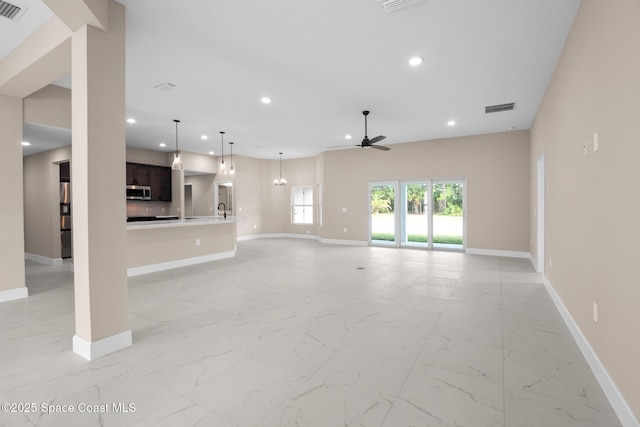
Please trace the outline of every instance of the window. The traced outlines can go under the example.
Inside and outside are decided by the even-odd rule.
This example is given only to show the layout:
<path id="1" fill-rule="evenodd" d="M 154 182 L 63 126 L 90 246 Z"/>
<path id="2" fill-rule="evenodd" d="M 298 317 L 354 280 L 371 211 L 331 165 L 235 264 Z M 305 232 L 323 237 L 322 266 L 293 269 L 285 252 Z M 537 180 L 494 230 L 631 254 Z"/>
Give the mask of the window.
<path id="1" fill-rule="evenodd" d="M 294 186 L 292 189 L 292 224 L 313 224 L 313 186 Z"/>

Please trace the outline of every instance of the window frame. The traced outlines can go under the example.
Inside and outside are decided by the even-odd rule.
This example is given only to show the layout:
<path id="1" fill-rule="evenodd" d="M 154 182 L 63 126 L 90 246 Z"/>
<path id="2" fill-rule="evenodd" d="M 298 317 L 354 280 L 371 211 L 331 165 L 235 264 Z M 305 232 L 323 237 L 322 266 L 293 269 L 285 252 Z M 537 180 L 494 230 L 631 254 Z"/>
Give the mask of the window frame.
<path id="1" fill-rule="evenodd" d="M 291 224 L 296 225 L 314 225 L 314 193 L 312 185 L 303 185 L 301 186 L 292 186 L 291 197 Z M 302 214 L 303 222 L 296 222 L 296 208 L 302 209 Z M 302 199 L 303 203 L 299 204 L 296 203 L 296 191 L 301 189 L 302 193 Z M 305 203 L 306 194 L 310 194 L 311 199 L 309 203 Z"/>

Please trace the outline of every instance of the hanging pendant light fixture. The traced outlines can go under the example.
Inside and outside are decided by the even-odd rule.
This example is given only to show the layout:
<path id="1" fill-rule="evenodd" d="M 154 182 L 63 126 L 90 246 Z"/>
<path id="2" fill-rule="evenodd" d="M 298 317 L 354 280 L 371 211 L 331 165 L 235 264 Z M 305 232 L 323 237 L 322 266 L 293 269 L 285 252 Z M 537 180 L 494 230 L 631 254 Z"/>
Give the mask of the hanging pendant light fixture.
<path id="1" fill-rule="evenodd" d="M 230 175 L 234 175 L 235 173 L 233 161 L 233 146 L 234 142 L 229 142 L 230 146 L 230 168 L 229 173 Z"/>
<path id="2" fill-rule="evenodd" d="M 176 150 L 174 154 L 174 159 L 172 165 L 172 169 L 176 169 L 178 170 L 183 169 L 183 168 L 180 151 L 179 152 L 178 139 L 178 123 L 180 123 L 180 120 L 174 119 L 176 130 Z"/>
<path id="3" fill-rule="evenodd" d="M 224 160 L 224 136 L 225 132 L 224 131 L 220 131 L 221 137 L 221 161 L 219 170 L 219 174 L 226 174 L 226 168 Z"/>
<path id="4" fill-rule="evenodd" d="M 279 153 L 280 157 L 280 178 L 278 179 L 274 179 L 274 185 L 278 185 L 283 186 L 287 184 L 287 183 L 286 179 L 283 178 L 282 173 L 282 152 Z"/>

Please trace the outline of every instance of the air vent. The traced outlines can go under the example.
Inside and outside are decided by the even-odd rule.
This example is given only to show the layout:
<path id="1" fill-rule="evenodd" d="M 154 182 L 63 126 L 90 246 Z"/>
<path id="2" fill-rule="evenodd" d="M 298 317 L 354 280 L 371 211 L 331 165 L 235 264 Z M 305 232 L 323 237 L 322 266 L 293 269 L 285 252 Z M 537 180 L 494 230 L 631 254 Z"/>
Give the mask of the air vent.
<path id="1" fill-rule="evenodd" d="M 153 88 L 161 91 L 168 92 L 172 91 L 177 88 L 177 85 L 172 84 L 167 82 L 153 87 Z"/>
<path id="2" fill-rule="evenodd" d="M 7 18 L 14 21 L 19 19 L 25 11 L 25 9 L 13 4 L 0 0 L 0 16 Z"/>
<path id="3" fill-rule="evenodd" d="M 515 103 L 509 103 L 505 104 L 500 104 L 496 105 L 488 106 L 485 107 L 485 112 L 486 114 L 513 110 L 515 109 Z"/>
<path id="4" fill-rule="evenodd" d="M 409 6 L 415 4 L 424 2 L 421 0 L 382 0 L 382 4 L 386 12 L 389 13 Z"/>

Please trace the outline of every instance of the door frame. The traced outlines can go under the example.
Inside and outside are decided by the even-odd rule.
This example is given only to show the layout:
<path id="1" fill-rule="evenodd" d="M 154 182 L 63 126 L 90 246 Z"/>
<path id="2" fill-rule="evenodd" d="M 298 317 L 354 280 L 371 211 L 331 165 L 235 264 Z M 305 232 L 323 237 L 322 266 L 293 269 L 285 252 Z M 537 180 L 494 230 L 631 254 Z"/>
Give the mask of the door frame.
<path id="1" fill-rule="evenodd" d="M 406 223 L 400 220 L 400 237 L 399 246 L 402 247 L 417 249 L 433 249 L 432 232 L 432 184 L 433 180 L 431 179 L 422 180 L 416 179 L 412 179 L 410 180 L 405 180 L 399 181 L 400 201 L 402 209 L 401 214 L 402 217 L 406 217 L 406 208 L 407 206 L 406 193 L 403 189 L 406 185 L 417 184 L 427 184 L 427 191 L 429 198 L 427 205 L 427 245 L 417 244 L 413 244 L 409 242 L 402 242 L 402 238 L 406 232 Z"/>
<path id="2" fill-rule="evenodd" d="M 537 176 L 536 180 L 537 184 L 536 199 L 536 219 L 537 241 L 536 246 L 537 250 L 536 269 L 538 273 L 545 273 L 545 201 L 546 195 L 545 172 L 545 154 L 544 152 L 537 158 Z"/>
<path id="3" fill-rule="evenodd" d="M 442 250 L 465 251 L 467 246 L 467 182 L 466 177 L 453 177 L 451 178 L 438 178 L 376 181 L 368 181 L 367 202 L 368 242 L 369 246 L 392 247 L 401 247 L 417 249 L 426 249 L 430 250 L 434 249 L 433 238 L 433 184 L 457 183 L 462 183 L 463 222 L 462 241 L 461 248 L 450 248 L 436 245 L 435 249 Z M 398 206 L 404 209 L 405 197 L 401 192 L 403 184 L 426 183 L 428 186 L 428 190 L 430 199 L 428 205 L 428 245 L 423 246 L 411 245 L 402 245 L 402 229 L 403 225 L 401 221 L 403 213 L 398 211 Z M 389 185 L 394 187 L 394 235 L 395 241 L 387 243 L 379 241 L 373 242 L 372 237 L 371 192 L 372 186 L 383 186 Z"/>
<path id="4" fill-rule="evenodd" d="M 394 247 L 399 247 L 399 238 L 398 231 L 400 228 L 400 217 L 397 213 L 399 189 L 399 181 L 370 181 L 368 184 L 367 200 L 368 226 L 368 242 L 369 246 Z M 374 243 L 372 239 L 372 227 L 371 200 L 371 190 L 373 186 L 388 186 L 394 186 L 394 200 L 393 204 L 394 220 L 394 241 L 387 243 L 383 241 L 377 241 Z"/>

